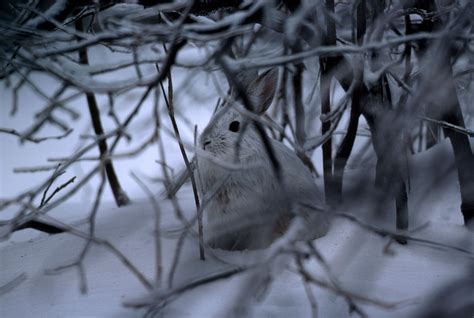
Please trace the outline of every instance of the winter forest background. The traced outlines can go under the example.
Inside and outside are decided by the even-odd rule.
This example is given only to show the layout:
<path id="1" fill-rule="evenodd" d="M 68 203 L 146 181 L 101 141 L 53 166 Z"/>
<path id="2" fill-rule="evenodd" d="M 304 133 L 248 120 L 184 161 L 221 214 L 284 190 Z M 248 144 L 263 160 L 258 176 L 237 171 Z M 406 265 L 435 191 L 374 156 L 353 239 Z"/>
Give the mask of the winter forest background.
<path id="1" fill-rule="evenodd" d="M 346 0 L 256 1 L 50 0 L 9 0 L 0 2 L 0 317 L 131 317 L 140 316 L 243 317 L 474 317 L 474 173 L 473 138 L 474 2 L 467 0 Z M 206 202 L 199 194 L 194 177 L 196 145 L 216 106 L 230 98 L 228 92 L 274 67 L 278 70 L 278 82 L 270 109 L 260 117 L 247 110 L 249 124 L 263 127 L 261 138 L 278 139 L 298 155 L 319 188 L 327 212 L 333 217 L 328 235 L 313 241 L 300 240 L 289 230 L 266 249 L 233 251 L 212 248 L 206 244 Z"/>

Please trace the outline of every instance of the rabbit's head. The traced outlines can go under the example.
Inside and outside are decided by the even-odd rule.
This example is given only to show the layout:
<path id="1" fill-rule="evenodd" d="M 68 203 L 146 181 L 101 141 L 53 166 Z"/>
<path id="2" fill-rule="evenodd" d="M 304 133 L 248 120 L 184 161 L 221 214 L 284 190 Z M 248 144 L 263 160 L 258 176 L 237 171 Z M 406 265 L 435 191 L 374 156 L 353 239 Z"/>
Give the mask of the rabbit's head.
<path id="1" fill-rule="evenodd" d="M 200 148 L 214 156 L 222 160 L 228 160 L 232 161 L 236 159 L 236 151 L 238 143 L 238 158 L 240 162 L 251 156 L 256 156 L 265 151 L 262 145 L 261 138 L 257 132 L 251 119 L 241 113 L 237 108 L 240 104 L 234 104 L 224 103 L 216 110 L 209 123 L 200 136 L 199 143 Z M 278 73 L 278 69 L 271 69 L 253 79 L 254 80 L 240 83 L 245 88 L 245 92 L 253 108 L 253 112 L 257 114 L 261 114 L 265 112 L 271 104 L 277 85 Z M 242 76 L 238 78 L 244 79 L 249 77 L 248 76 Z M 238 99 L 235 93 L 230 95 Z"/>

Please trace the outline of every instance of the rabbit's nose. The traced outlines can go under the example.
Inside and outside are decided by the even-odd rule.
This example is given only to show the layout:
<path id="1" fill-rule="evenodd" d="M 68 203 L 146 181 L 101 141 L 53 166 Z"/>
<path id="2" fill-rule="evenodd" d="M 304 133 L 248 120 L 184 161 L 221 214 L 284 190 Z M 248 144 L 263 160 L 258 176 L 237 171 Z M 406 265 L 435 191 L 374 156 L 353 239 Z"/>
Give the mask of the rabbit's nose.
<path id="1" fill-rule="evenodd" d="M 205 142 L 204 140 L 203 147 L 204 151 L 206 147 L 206 146 L 212 143 L 211 142 L 210 140 L 206 140 Z"/>

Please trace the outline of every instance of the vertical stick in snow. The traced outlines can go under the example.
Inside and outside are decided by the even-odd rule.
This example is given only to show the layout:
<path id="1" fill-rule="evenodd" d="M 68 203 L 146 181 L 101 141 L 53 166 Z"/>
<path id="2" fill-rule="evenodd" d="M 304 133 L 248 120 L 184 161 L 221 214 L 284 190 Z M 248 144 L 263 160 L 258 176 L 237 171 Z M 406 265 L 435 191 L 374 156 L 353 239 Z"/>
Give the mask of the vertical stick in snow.
<path id="1" fill-rule="evenodd" d="M 121 186 L 112 162 L 110 158 L 106 139 L 102 139 L 98 141 L 101 159 L 103 162 L 107 177 L 117 206 L 122 206 L 127 205 L 130 201 L 127 195 Z M 95 96 L 93 93 L 86 93 L 86 96 L 89 110 L 94 131 L 97 136 L 103 136 L 104 132 L 100 118 L 100 114 Z M 87 65 L 89 62 L 88 60 L 87 47 L 79 48 L 79 60 L 81 64 Z M 82 20 L 78 20 L 76 23 L 76 30 L 84 30 Z"/>

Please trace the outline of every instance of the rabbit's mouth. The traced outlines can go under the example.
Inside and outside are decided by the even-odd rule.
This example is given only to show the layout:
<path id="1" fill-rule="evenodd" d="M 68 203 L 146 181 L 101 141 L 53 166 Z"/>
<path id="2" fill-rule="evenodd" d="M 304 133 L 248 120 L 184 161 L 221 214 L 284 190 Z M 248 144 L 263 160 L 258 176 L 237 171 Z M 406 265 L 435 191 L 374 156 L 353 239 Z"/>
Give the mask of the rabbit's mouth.
<path id="1" fill-rule="evenodd" d="M 211 154 L 215 157 L 222 157 L 226 155 L 226 153 L 225 149 L 221 147 L 217 147 L 213 145 L 211 145 L 209 146 L 203 147 L 203 150 L 210 153 Z"/>
<path id="2" fill-rule="evenodd" d="M 201 141 L 201 148 L 205 151 L 210 153 L 214 156 L 221 156 L 226 155 L 227 149 L 227 144 L 224 140 L 212 141 L 208 139 L 204 139 L 206 140 Z"/>

